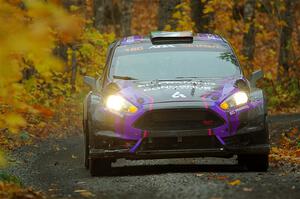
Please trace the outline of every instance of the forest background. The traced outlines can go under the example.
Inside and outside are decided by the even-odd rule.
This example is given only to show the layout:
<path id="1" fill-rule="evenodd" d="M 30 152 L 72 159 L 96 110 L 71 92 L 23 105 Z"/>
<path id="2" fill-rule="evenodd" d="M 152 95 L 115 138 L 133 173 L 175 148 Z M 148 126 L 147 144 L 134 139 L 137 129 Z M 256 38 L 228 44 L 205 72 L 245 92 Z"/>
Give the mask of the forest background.
<path id="1" fill-rule="evenodd" d="M 25 144 L 31 144 L 38 140 L 52 136 L 59 137 L 81 128 L 82 99 L 88 89 L 83 83 L 83 76 L 88 75 L 95 77 L 101 75 L 106 60 L 106 50 L 110 43 L 119 38 L 131 35 L 147 35 L 152 31 L 161 30 L 174 31 L 191 30 L 195 32 L 220 34 L 232 44 L 241 62 L 244 72 L 248 76 L 257 69 L 263 69 L 265 76 L 259 83 L 267 95 L 270 113 L 289 112 L 299 112 L 300 82 L 300 1 L 294 0 L 0 0 L 0 131 L 0 166 L 5 166 L 7 162 L 3 151 L 8 151 Z M 300 146 L 299 136 L 296 143 Z"/>

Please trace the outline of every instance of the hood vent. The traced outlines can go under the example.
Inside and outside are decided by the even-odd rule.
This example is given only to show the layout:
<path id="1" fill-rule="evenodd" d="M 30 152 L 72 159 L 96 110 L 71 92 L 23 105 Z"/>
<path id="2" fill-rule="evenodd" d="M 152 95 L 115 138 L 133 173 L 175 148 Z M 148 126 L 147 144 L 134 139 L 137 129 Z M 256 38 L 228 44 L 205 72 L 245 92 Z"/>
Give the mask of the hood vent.
<path id="1" fill-rule="evenodd" d="M 191 31 L 177 32 L 171 32 L 159 31 L 157 32 L 151 32 L 150 37 L 152 44 L 156 45 L 165 44 L 172 44 L 189 43 L 193 43 L 193 34 Z"/>

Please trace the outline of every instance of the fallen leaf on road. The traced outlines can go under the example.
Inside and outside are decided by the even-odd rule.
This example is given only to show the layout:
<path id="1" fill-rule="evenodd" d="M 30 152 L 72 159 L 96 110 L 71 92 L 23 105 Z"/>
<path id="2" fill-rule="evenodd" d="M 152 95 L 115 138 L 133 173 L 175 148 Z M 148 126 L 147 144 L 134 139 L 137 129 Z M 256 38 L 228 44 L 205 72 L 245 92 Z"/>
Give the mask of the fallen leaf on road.
<path id="1" fill-rule="evenodd" d="M 296 149 L 295 155 L 296 153 L 296 157 L 300 157 L 300 149 L 299 149 L 297 151 Z"/>
<path id="2" fill-rule="evenodd" d="M 78 189 L 80 190 L 76 190 L 73 192 L 78 193 L 82 196 L 88 198 L 96 196 L 95 195 L 89 191 L 82 189 Z"/>
<path id="3" fill-rule="evenodd" d="M 84 192 L 81 192 L 80 195 L 87 198 L 94 197 L 95 195 L 88 191 Z"/>
<path id="4" fill-rule="evenodd" d="M 58 146 L 54 146 L 54 150 L 59 151 L 60 151 L 60 147 Z"/>
<path id="5" fill-rule="evenodd" d="M 245 188 L 247 187 L 243 188 L 243 191 L 248 192 L 250 192 L 254 189 L 250 188 Z"/>
<path id="6" fill-rule="evenodd" d="M 233 181 L 232 181 L 228 183 L 228 184 L 232 186 L 236 186 L 240 184 L 242 182 L 238 179 Z"/>
<path id="7" fill-rule="evenodd" d="M 217 179 L 220 180 L 224 180 L 228 179 L 228 176 L 217 176 Z"/>
<path id="8" fill-rule="evenodd" d="M 286 176 L 288 173 L 285 172 L 283 173 L 278 174 L 278 176 Z"/>
<path id="9" fill-rule="evenodd" d="M 79 193 L 87 191 L 87 190 L 82 189 L 78 189 L 73 191 L 76 193 Z"/>
<path id="10" fill-rule="evenodd" d="M 1 182 L 0 183 L 0 198 L 13 198 L 32 199 L 43 199 L 47 198 L 40 192 L 38 192 L 34 191 L 32 188 L 23 188 L 16 184 L 12 184 Z"/>
<path id="11" fill-rule="evenodd" d="M 294 186 L 290 187 L 294 190 L 296 187 Z"/>
<path id="12" fill-rule="evenodd" d="M 271 150 L 273 153 L 278 153 L 279 151 L 280 150 L 276 147 L 272 147 Z"/>

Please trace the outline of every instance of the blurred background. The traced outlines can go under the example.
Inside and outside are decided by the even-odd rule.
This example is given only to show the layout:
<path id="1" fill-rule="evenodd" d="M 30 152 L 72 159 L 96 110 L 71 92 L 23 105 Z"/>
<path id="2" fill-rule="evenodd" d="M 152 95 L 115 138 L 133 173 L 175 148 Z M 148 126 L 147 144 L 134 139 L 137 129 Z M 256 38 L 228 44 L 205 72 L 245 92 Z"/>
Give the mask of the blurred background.
<path id="1" fill-rule="evenodd" d="M 267 93 L 270 113 L 291 112 L 299 112 L 300 86 L 300 1 L 294 0 L 0 0 L 0 145 L 2 149 L 12 149 L 19 146 L 32 143 L 34 139 L 41 139 L 50 135 L 60 136 L 81 128 L 81 115 L 82 99 L 88 88 L 84 86 L 82 80 L 83 75 L 100 76 L 105 63 L 106 49 L 111 42 L 122 37 L 132 35 L 148 35 L 150 31 L 160 30 L 177 31 L 188 30 L 205 33 L 216 33 L 221 35 L 231 42 L 239 57 L 246 75 L 257 69 L 262 69 L 266 77 L 258 83 Z M 0 154 L 0 165 L 4 165 L 5 161 Z"/>
<path id="2" fill-rule="evenodd" d="M 264 71 L 265 77 L 258 83 L 267 95 L 270 114 L 291 113 L 300 113 L 300 0 L 294 0 L 0 0 L 0 199 L 19 195 L 31 198 L 45 198 L 31 189 L 22 190 L 22 181 L 15 175 L 11 175 L 1 169 L 8 166 L 19 163 L 9 155 L 20 146 L 29 145 L 34 146 L 40 150 L 36 144 L 41 140 L 48 141 L 52 138 L 64 138 L 70 135 L 81 135 L 82 124 L 81 119 L 83 98 L 89 90 L 83 83 L 83 76 L 88 75 L 96 77 L 101 75 L 106 60 L 106 50 L 111 42 L 122 37 L 133 35 L 147 35 L 152 31 L 160 30 L 175 31 L 191 30 L 195 32 L 208 33 L 217 33 L 229 40 L 239 57 L 244 72 L 248 76 L 255 70 L 260 69 Z M 298 128 L 290 129 L 291 120 L 287 118 L 280 128 L 273 127 L 271 138 L 272 146 L 270 157 L 272 164 L 291 162 L 296 162 L 299 166 L 300 148 L 300 136 Z M 60 147 L 53 145 L 53 151 L 59 151 Z M 279 129 L 283 127 L 289 128 L 286 133 Z M 87 196 L 91 196 L 90 192 L 82 192 Z M 79 143 L 82 137 L 77 136 Z M 72 159 L 78 158 L 72 154 Z"/>

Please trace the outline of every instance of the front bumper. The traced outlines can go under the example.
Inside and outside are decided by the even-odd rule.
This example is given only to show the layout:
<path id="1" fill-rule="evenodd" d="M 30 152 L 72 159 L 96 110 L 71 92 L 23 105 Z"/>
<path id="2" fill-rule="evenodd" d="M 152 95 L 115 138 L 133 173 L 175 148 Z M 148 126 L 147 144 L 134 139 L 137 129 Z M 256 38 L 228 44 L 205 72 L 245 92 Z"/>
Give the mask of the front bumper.
<path id="1" fill-rule="evenodd" d="M 90 151 L 90 156 L 93 158 L 107 158 L 116 159 L 120 158 L 133 159 L 145 159 L 168 158 L 208 157 L 230 157 L 234 155 L 247 154 L 268 154 L 270 149 L 268 134 L 264 128 L 260 131 L 250 132 L 245 129 L 242 129 L 238 134 L 224 138 L 225 143 L 223 145 L 214 135 L 208 136 L 204 134 L 206 132 L 191 132 L 187 133 L 181 132 L 171 132 L 163 135 L 154 133 L 145 138 L 141 139 L 141 144 L 131 140 L 125 140 L 114 136 L 115 132 L 106 132 L 104 133 L 98 132 L 96 139 L 100 143 L 104 140 L 109 140 L 106 142 L 112 144 L 105 147 L 93 147 Z M 132 151 L 132 146 L 136 145 L 138 144 L 137 150 Z"/>
<path id="2" fill-rule="evenodd" d="M 199 130 L 175 130 L 161 131 L 157 130 L 147 131 L 134 128 L 133 123 L 144 114 L 147 109 L 143 112 L 128 116 L 115 115 L 100 108 L 95 109 L 92 119 L 92 138 L 90 141 L 90 154 L 92 158 L 122 158 L 133 159 L 191 157 L 201 157 L 205 156 L 224 157 L 229 157 L 236 154 L 269 154 L 269 137 L 266 122 L 266 117 L 261 104 L 254 106 L 250 104 L 232 112 L 226 112 L 215 106 L 208 106 L 209 111 L 212 111 L 226 121 L 223 125 L 216 128 L 212 128 Z M 196 104 L 182 103 L 180 108 L 206 108 L 201 104 Z M 152 109 L 159 109 L 163 107 L 156 107 L 152 105 Z M 165 103 L 163 108 L 167 108 Z"/>

